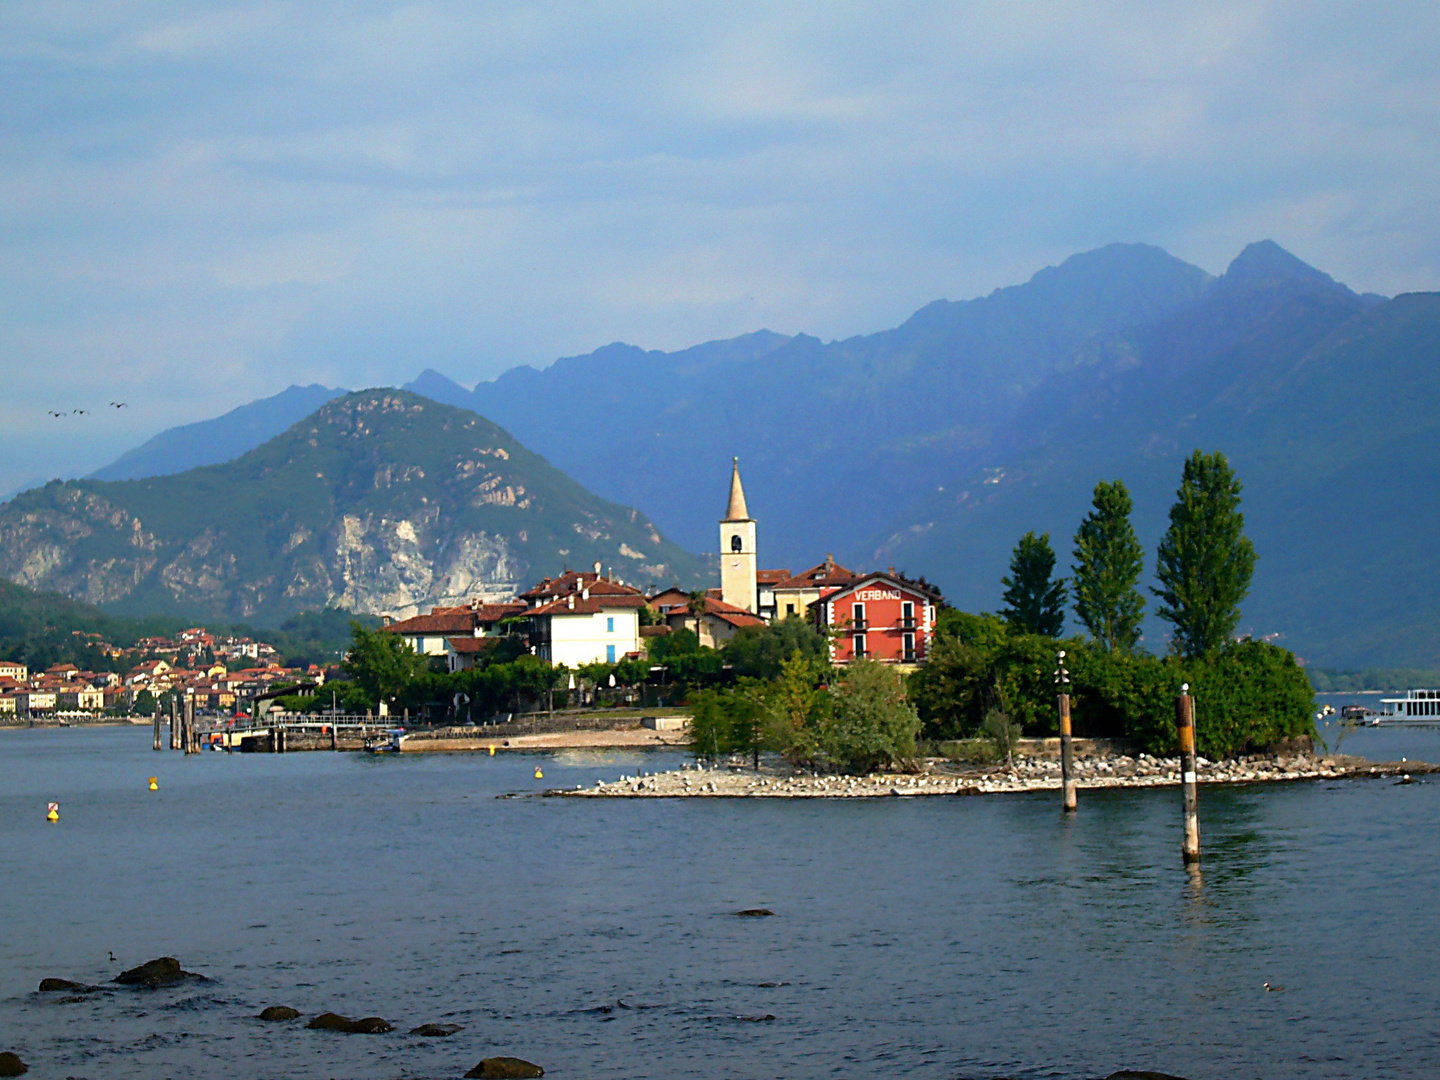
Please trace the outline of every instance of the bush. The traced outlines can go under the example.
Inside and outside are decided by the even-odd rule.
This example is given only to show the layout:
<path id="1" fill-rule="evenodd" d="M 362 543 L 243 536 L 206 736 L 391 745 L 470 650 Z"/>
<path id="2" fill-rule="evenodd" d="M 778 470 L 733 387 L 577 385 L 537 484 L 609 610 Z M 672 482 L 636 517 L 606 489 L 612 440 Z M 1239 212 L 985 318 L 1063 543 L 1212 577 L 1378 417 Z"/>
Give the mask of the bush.
<path id="1" fill-rule="evenodd" d="M 865 773 L 882 766 L 909 762 L 916 757 L 916 742 L 921 726 L 916 707 L 906 699 L 904 681 L 894 669 L 876 661 L 862 660 L 848 665 L 838 686 L 833 689 L 833 708 L 830 718 L 819 731 L 819 745 L 822 755 L 830 765 L 843 771 Z"/>

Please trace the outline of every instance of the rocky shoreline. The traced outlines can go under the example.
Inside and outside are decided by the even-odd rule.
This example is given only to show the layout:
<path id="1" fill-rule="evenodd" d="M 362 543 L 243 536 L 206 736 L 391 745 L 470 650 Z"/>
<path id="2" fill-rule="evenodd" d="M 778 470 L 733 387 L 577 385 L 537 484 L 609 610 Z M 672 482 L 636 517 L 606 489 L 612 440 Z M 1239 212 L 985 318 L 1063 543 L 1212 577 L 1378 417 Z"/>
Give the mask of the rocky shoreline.
<path id="1" fill-rule="evenodd" d="M 709 797 L 728 798 L 857 798 L 972 795 L 1058 790 L 1061 784 L 1060 762 L 1044 757 L 1017 757 L 1013 768 L 1003 765 L 978 765 L 934 759 L 925 761 L 916 772 L 879 772 L 864 776 L 809 773 L 780 766 L 725 765 L 720 767 L 688 766 L 665 772 L 624 775 L 614 781 L 599 781 L 591 788 L 554 789 L 544 794 L 558 797 L 641 798 Z M 1279 755 L 1256 755 L 1219 762 L 1197 759 L 1197 782 L 1202 785 L 1226 785 L 1351 778 L 1412 777 L 1440 771 L 1440 766 L 1419 762 L 1374 763 L 1354 757 L 1319 757 L 1306 753 Z M 1179 758 L 1121 755 L 1079 758 L 1075 763 L 1077 785 L 1082 790 L 1179 786 L 1181 779 Z"/>

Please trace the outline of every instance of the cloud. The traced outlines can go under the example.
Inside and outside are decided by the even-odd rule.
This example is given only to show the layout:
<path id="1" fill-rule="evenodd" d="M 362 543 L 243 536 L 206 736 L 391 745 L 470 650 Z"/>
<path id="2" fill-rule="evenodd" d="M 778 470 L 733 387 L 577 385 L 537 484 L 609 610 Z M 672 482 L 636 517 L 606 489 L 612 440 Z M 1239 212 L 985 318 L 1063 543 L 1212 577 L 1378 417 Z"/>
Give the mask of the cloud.
<path id="1" fill-rule="evenodd" d="M 10 371 L 0 490 L 28 477 L 91 468 L 149 432 L 309 380 L 356 385 L 402 381 L 429 365 L 468 381 L 620 339 L 663 349 L 763 327 L 837 337 L 891 326 L 932 298 L 980 295 L 1077 251 L 1115 240 L 1147 240 L 1217 271 L 1248 241 L 1268 235 L 1355 287 L 1387 292 L 1440 286 L 1438 9 L 1428 4 L 1260 3 L 800 4 L 80 3 L 11 1 L 0 20 L 0 350 Z M 29 424 L 64 387 L 72 396 L 129 394 L 136 407 L 81 440 Z"/>

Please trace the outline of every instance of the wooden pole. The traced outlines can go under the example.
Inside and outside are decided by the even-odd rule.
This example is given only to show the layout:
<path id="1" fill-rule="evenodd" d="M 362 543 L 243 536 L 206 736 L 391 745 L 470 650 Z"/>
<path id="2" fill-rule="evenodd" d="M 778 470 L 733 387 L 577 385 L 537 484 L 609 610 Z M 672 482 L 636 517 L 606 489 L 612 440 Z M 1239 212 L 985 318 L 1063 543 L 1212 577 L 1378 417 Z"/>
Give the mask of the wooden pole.
<path id="1" fill-rule="evenodd" d="M 161 720 L 162 722 L 161 710 L 157 705 L 154 710 L 152 717 L 153 731 L 153 750 L 158 751 L 162 751 Z"/>
<path id="2" fill-rule="evenodd" d="M 184 754 L 189 755 L 193 752 L 190 727 L 189 708 L 189 699 L 185 698 L 180 701 L 179 711 L 181 726 L 181 743 Z"/>
<path id="3" fill-rule="evenodd" d="M 1180 751 L 1182 777 L 1184 832 L 1182 846 L 1182 858 L 1186 865 L 1200 862 L 1200 849 L 1198 819 L 1196 764 L 1194 733 L 1194 708 L 1188 685 L 1184 683 L 1176 704 L 1177 733 Z"/>
<path id="4" fill-rule="evenodd" d="M 1058 707 L 1061 753 L 1062 781 L 1062 810 L 1066 813 L 1074 813 L 1077 808 L 1077 792 L 1075 780 L 1070 705 L 1070 697 L 1068 693 L 1069 675 L 1064 663 L 1066 654 L 1062 649 L 1057 654 L 1057 666 L 1054 676 L 1058 692 Z"/>
<path id="5" fill-rule="evenodd" d="M 199 737 L 196 722 L 195 700 L 193 694 L 187 694 L 185 698 L 185 724 L 187 744 L 187 752 L 194 753 L 199 753 Z"/>
<path id="6" fill-rule="evenodd" d="M 170 732 L 170 750 L 181 750 L 181 735 L 178 712 L 178 704 L 173 691 L 170 696 L 169 710 Z"/>
<path id="7" fill-rule="evenodd" d="M 1062 775 L 1063 811 L 1071 814 L 1077 810 L 1077 791 L 1074 768 L 1070 705 L 1070 695 L 1062 691 L 1058 696 Z"/>

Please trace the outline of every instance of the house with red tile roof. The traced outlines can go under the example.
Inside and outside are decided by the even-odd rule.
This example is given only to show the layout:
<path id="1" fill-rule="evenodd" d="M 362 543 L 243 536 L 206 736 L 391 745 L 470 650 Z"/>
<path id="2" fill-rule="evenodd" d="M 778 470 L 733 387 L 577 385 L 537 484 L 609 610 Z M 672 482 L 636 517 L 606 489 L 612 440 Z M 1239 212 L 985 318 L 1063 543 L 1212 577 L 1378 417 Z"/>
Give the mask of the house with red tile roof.
<path id="1" fill-rule="evenodd" d="M 662 616 L 672 631 L 682 629 L 696 633 L 700 644 L 706 647 L 719 648 L 739 630 L 747 626 L 766 626 L 766 620 L 739 607 L 706 595 L 703 601 L 704 612 L 692 612 L 688 606 L 673 606 Z"/>
<path id="2" fill-rule="evenodd" d="M 894 571 L 861 575 L 846 583 L 825 588 L 820 598 L 811 605 L 811 616 L 819 630 L 830 637 L 831 662 L 842 665 L 857 659 L 873 659 L 888 663 L 923 664 L 927 659 L 942 596 L 935 587 L 899 576 Z"/>
<path id="3" fill-rule="evenodd" d="M 527 611 L 531 646 L 535 655 L 556 665 L 576 666 L 600 662 L 611 663 L 640 652 L 640 609 L 646 606 L 645 597 L 638 590 L 627 587 L 617 590 L 605 588 L 609 583 L 602 579 L 598 590 L 592 588 L 593 582 L 584 583 L 581 588 L 532 607 Z"/>
<path id="4" fill-rule="evenodd" d="M 853 581 L 857 574 L 835 562 L 833 555 L 827 554 L 825 561 L 784 580 L 777 582 L 771 587 L 775 602 L 777 619 L 793 616 L 808 618 L 810 605 L 818 601 L 825 592 Z"/>
<path id="5" fill-rule="evenodd" d="M 492 637 L 505 632 L 502 625 L 507 619 L 526 614 L 528 605 L 521 601 L 493 604 L 483 603 L 477 600 L 467 605 L 448 607 L 434 607 L 428 615 L 419 615 L 403 620 L 385 623 L 381 631 L 401 635 L 416 653 L 426 656 L 449 656 L 448 639 L 461 637 L 480 638 Z"/>

